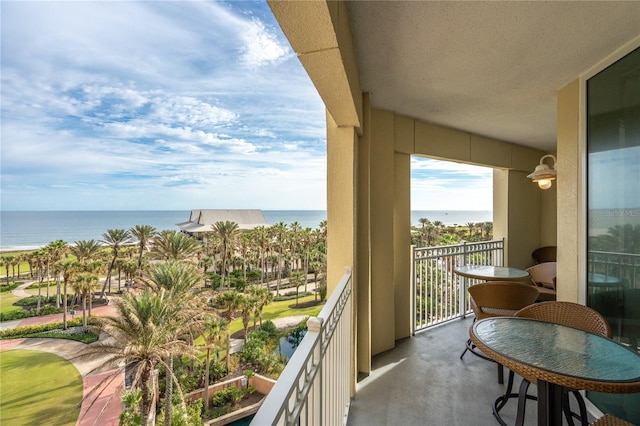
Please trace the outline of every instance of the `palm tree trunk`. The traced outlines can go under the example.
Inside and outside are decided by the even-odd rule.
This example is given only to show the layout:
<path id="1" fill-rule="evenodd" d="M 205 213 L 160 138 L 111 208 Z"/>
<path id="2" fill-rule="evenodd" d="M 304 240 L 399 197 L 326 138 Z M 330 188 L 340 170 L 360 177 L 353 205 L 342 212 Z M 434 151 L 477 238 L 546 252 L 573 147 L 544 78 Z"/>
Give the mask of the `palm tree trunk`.
<path id="1" fill-rule="evenodd" d="M 59 274 L 56 278 L 57 287 L 56 292 L 56 307 L 59 308 L 60 308 L 61 298 L 60 289 L 61 285 L 60 281 L 60 277 Z"/>
<path id="2" fill-rule="evenodd" d="M 38 278 L 38 295 L 37 304 L 36 313 L 39 314 L 41 307 L 41 286 L 42 282 L 40 274 L 40 272 L 39 271 Z"/>
<path id="3" fill-rule="evenodd" d="M 63 329 L 66 330 L 67 328 L 67 308 L 68 310 L 67 301 L 68 303 L 67 296 L 67 279 L 66 281 L 65 279 L 63 293 L 64 291 L 63 298 Z"/>
<path id="4" fill-rule="evenodd" d="M 86 331 L 87 329 L 87 321 L 86 302 L 86 296 L 83 295 L 82 297 L 83 313 L 83 330 Z"/>
<path id="5" fill-rule="evenodd" d="M 107 285 L 109 285 L 109 289 L 111 280 L 112 272 L 115 262 L 117 258 L 117 255 L 115 255 L 108 269 L 106 278 L 102 288 L 100 298 L 103 299 L 105 298 Z"/>
<path id="6" fill-rule="evenodd" d="M 151 406 L 151 390 L 149 385 L 150 375 L 150 371 L 146 367 L 141 376 L 141 398 L 139 410 L 140 410 L 141 422 L 140 424 L 143 426 L 148 426 L 149 422 L 149 418 Z"/>
<path id="7" fill-rule="evenodd" d="M 171 375 L 172 370 L 173 372 L 173 356 L 170 355 L 167 361 L 168 367 L 166 375 L 165 402 L 165 413 L 164 426 L 171 426 L 172 408 L 173 381 Z"/>
<path id="8" fill-rule="evenodd" d="M 228 375 L 230 372 L 230 358 L 231 340 L 230 325 L 228 325 L 227 328 L 227 351 L 225 359 L 226 363 L 226 371 Z"/>
<path id="9" fill-rule="evenodd" d="M 211 350 L 210 347 L 207 347 L 206 356 L 205 376 L 204 391 L 204 412 L 206 413 L 209 408 L 209 402 L 208 391 L 210 376 L 210 354 Z"/>

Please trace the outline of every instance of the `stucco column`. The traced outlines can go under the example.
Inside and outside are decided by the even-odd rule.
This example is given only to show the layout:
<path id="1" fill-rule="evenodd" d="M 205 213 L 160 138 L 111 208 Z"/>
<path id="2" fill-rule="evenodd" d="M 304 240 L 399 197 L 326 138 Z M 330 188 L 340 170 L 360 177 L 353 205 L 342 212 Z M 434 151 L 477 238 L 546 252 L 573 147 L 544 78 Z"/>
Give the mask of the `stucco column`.
<path id="1" fill-rule="evenodd" d="M 412 323 L 413 319 L 411 315 L 413 302 L 411 267 L 411 222 L 410 199 L 411 188 L 410 175 L 410 167 L 411 155 L 395 152 L 394 157 L 394 212 L 393 216 L 394 264 L 395 318 L 395 340 L 411 336 L 413 330 Z"/>
<path id="2" fill-rule="evenodd" d="M 584 225 L 580 197 L 580 182 L 582 182 L 582 164 L 579 147 L 580 123 L 580 85 L 578 79 L 559 90 L 557 98 L 557 143 L 558 161 L 557 165 L 558 175 L 557 180 L 558 234 L 563 237 L 558 239 L 557 300 L 563 301 L 584 302 L 584 286 L 579 286 L 580 272 L 580 259 L 584 257 L 580 252 L 580 239 L 585 229 Z"/>
<path id="3" fill-rule="evenodd" d="M 344 273 L 344 267 L 352 267 L 353 310 L 352 324 L 358 324 L 358 274 L 355 262 L 356 232 L 356 182 L 357 173 L 356 160 L 358 138 L 354 127 L 338 127 L 327 113 L 327 256 L 327 278 L 328 294 L 332 293 Z M 357 330 L 351 343 L 351 353 L 353 357 L 351 376 L 351 393 L 355 395 L 355 386 L 357 374 L 358 341 Z"/>
<path id="4" fill-rule="evenodd" d="M 371 313 L 371 328 L 372 332 L 371 341 L 371 348 L 372 356 L 395 347 L 395 317 L 394 262 L 393 218 L 394 206 L 394 138 L 393 113 L 386 111 L 371 109 L 370 180 L 370 233 L 371 255 Z"/>

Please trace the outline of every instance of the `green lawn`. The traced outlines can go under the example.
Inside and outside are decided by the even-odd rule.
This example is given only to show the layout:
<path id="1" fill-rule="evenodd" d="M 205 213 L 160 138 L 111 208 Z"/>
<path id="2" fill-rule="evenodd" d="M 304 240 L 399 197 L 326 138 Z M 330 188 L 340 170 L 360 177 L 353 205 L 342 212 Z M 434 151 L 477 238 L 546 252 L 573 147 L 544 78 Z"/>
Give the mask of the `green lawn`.
<path id="1" fill-rule="evenodd" d="M 9 312 L 22 310 L 22 308 L 18 306 L 12 306 L 20 298 L 9 292 L 4 292 L 0 294 L 0 312 L 5 313 L 9 313 Z"/>
<path id="2" fill-rule="evenodd" d="M 0 410 L 0 425 L 75 425 L 80 413 L 79 403 L 83 394 L 83 384 L 81 375 L 72 364 L 60 356 L 44 352 L 27 350 L 11 350 L 0 352 L 0 400 L 2 404 Z"/>
<path id="3" fill-rule="evenodd" d="M 291 308 L 289 307 L 296 304 L 295 299 L 276 302 L 273 302 L 265 307 L 263 311 L 263 321 L 268 320 L 272 320 L 280 317 L 304 315 L 309 316 L 317 316 L 323 307 L 323 304 L 299 309 Z M 231 334 L 243 329 L 242 318 L 237 318 L 231 322 Z M 299 298 L 299 302 L 300 304 L 314 300 L 314 295 Z M 253 316 L 250 323 L 250 329 L 253 325 Z"/>

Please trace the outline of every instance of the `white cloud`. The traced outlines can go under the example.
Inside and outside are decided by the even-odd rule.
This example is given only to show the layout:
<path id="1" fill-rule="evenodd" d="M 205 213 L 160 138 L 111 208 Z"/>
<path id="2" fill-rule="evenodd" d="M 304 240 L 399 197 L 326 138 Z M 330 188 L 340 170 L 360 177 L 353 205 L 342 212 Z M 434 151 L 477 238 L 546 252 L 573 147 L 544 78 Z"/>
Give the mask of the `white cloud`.
<path id="1" fill-rule="evenodd" d="M 325 108 L 265 2 L 168 1 L 36 2 L 2 2 L 1 96 L 2 100 L 1 188 L 3 210 L 158 209 L 188 210 L 201 205 L 221 208 L 322 209 L 326 207 Z M 458 179 L 487 178 L 486 170 L 414 160 L 413 199 L 436 200 L 444 204 L 447 192 L 459 201 L 472 199 L 449 189 Z M 466 181 L 465 185 L 479 194 L 486 194 L 485 184 Z M 426 179 L 425 173 L 440 173 Z"/>
<path id="2" fill-rule="evenodd" d="M 255 69 L 263 65 L 277 62 L 286 56 L 291 54 L 291 50 L 285 45 L 280 43 L 275 34 L 270 33 L 262 22 L 254 18 L 247 27 L 243 35 L 243 39 L 245 44 L 242 49 L 242 62 L 250 69 Z"/>

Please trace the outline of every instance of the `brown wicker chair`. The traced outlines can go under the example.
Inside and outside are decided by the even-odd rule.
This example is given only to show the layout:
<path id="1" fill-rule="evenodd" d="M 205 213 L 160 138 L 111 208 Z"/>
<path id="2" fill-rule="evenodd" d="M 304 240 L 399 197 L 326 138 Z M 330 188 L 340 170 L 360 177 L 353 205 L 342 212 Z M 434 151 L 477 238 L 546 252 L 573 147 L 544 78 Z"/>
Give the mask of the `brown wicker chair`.
<path id="1" fill-rule="evenodd" d="M 594 422 L 589 425 L 591 426 L 634 426 L 633 424 L 626 421 L 615 416 L 609 414 L 605 414 L 605 415 L 601 417 Z"/>
<path id="2" fill-rule="evenodd" d="M 557 261 L 557 246 L 546 246 L 535 249 L 531 255 L 536 263 L 553 262 Z"/>
<path id="3" fill-rule="evenodd" d="M 548 301 L 528 306 L 516 312 L 513 316 L 533 319 L 568 326 L 611 338 L 612 333 L 610 325 L 602 315 L 593 309 L 586 306 L 570 302 L 560 302 Z M 499 411 L 505 406 L 509 398 L 518 398 L 518 409 L 516 425 L 523 425 L 526 405 L 526 399 L 536 399 L 536 396 L 526 395 L 530 383 L 535 382 L 535 378 L 523 377 L 519 393 L 512 393 L 514 373 L 510 371 L 507 387 L 505 394 L 497 398 L 494 404 L 494 414 L 501 424 L 506 425 L 499 415 Z M 577 390 L 571 389 L 564 389 L 563 396 L 563 411 L 569 425 L 574 425 L 573 418 L 578 418 L 583 426 L 588 426 L 586 407 L 583 398 Z M 574 393 L 580 410 L 580 415 L 570 412 L 568 392 Z"/>
<path id="4" fill-rule="evenodd" d="M 538 289 L 534 286 L 520 282 L 502 281 L 490 281 L 470 286 L 469 288 L 471 307 L 475 315 L 475 320 L 480 320 L 486 318 L 500 316 L 512 316 L 522 308 L 535 302 L 539 295 Z M 478 356 L 490 361 L 495 362 L 491 359 L 477 350 L 469 338 L 466 343 L 466 348 L 460 356 L 461 360 L 468 350 Z M 503 384 L 502 366 L 498 364 L 498 382 Z"/>
<path id="5" fill-rule="evenodd" d="M 556 301 L 556 284 L 557 262 L 545 262 L 530 267 L 526 269 L 529 273 L 532 281 L 538 288 L 540 295 L 538 301 Z"/>

